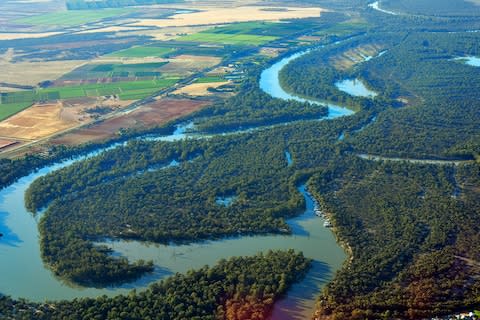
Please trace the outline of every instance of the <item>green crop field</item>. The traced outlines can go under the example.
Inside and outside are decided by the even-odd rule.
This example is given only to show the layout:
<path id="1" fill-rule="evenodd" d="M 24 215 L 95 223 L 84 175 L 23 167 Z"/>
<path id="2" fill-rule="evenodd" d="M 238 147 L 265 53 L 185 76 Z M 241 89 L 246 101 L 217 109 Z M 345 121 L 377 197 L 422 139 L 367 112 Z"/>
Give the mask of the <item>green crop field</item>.
<path id="1" fill-rule="evenodd" d="M 134 47 L 109 54 L 108 56 L 113 57 L 134 58 L 157 57 L 162 57 L 169 53 L 174 52 L 174 49 L 166 47 L 138 46 L 140 47 Z"/>
<path id="2" fill-rule="evenodd" d="M 29 17 L 27 17 L 15 20 L 16 23 L 35 25 L 52 25 L 71 26 L 84 24 L 93 22 L 108 18 L 121 16 L 132 12 L 132 10 L 126 9 L 103 9 L 99 10 L 89 10 L 65 11 L 45 14 Z"/>
<path id="3" fill-rule="evenodd" d="M 159 69 L 160 68 L 168 63 L 168 61 L 163 62 L 150 63 L 128 64 L 90 64 L 84 65 L 63 76 L 60 80 L 96 79 L 101 78 L 124 77 L 160 77 L 162 75 Z"/>
<path id="4" fill-rule="evenodd" d="M 210 76 L 212 77 L 203 77 L 196 80 L 195 83 L 211 83 L 220 82 L 224 82 L 225 80 L 224 78 L 215 76 Z"/>
<path id="5" fill-rule="evenodd" d="M 241 45 L 247 45 L 258 46 L 277 39 L 277 37 L 271 36 L 264 36 L 245 34 L 237 34 L 217 33 L 202 32 L 198 33 L 184 36 L 178 39 L 179 41 L 192 42 L 205 42 L 226 44 Z"/>
<path id="6" fill-rule="evenodd" d="M 31 105 L 31 103 L 13 103 L 11 104 L 0 104 L 0 121 L 1 121 L 25 109 Z"/>
<path id="7" fill-rule="evenodd" d="M 172 85 L 178 81 L 178 78 L 170 78 L 166 79 L 161 79 L 134 81 L 119 82 L 103 84 L 91 84 L 74 86 L 60 87 L 55 87 L 25 92 L 13 92 L 2 95 L 2 104 L 0 104 L 0 109 L 8 105 L 10 110 L 16 105 L 32 104 L 33 102 L 48 101 L 59 99 L 68 99 L 86 97 L 92 97 L 112 95 L 119 95 L 120 99 L 130 99 L 134 97 L 138 99 L 144 98 L 155 92 Z"/>

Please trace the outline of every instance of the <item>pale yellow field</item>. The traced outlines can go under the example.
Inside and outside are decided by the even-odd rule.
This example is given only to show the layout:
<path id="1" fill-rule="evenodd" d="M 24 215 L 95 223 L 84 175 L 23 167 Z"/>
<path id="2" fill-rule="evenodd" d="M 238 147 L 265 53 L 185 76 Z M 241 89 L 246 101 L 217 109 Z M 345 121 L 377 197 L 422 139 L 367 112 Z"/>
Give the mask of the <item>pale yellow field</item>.
<path id="1" fill-rule="evenodd" d="M 166 41 L 171 40 L 177 38 L 182 35 L 194 34 L 205 30 L 209 28 L 208 26 L 200 26 L 192 27 L 188 26 L 184 27 L 169 27 L 154 29 L 141 29 L 137 27 L 116 26 L 107 27 L 96 29 L 92 29 L 79 32 L 79 34 L 97 33 L 106 32 L 115 32 L 116 36 L 130 35 L 145 36 L 150 36 L 159 41 Z"/>
<path id="2" fill-rule="evenodd" d="M 98 33 L 105 32 L 117 32 L 134 31 L 138 31 L 138 28 L 133 27 L 115 26 L 111 26 L 102 28 L 95 29 L 91 29 L 78 32 L 78 34 Z"/>
<path id="3" fill-rule="evenodd" d="M 19 39 L 36 38 L 42 38 L 60 34 L 63 32 L 45 32 L 43 33 L 0 33 L 0 40 L 15 40 Z"/>
<path id="4" fill-rule="evenodd" d="M 94 98 L 84 98 L 75 100 L 73 99 L 67 102 L 63 102 L 43 104 L 36 104 L 1 122 L 0 123 L 0 136 L 25 140 L 36 140 L 51 136 L 62 131 L 82 125 L 93 121 L 93 116 L 84 112 L 88 109 L 94 108 L 97 106 L 106 106 L 110 107 L 114 110 L 128 105 L 132 101 L 120 101 L 116 99 Z"/>
<path id="5" fill-rule="evenodd" d="M 211 88 L 217 88 L 223 85 L 230 84 L 230 80 L 225 82 L 205 83 L 197 83 L 188 85 L 177 90 L 172 93 L 175 94 L 185 94 L 191 96 L 208 96 L 213 94 L 206 89 Z"/>
<path id="6" fill-rule="evenodd" d="M 37 105 L 31 107 L 15 115 L 0 123 L 0 136 L 32 140 L 38 139 L 72 127 L 78 124 L 76 121 L 66 120 L 62 118 L 61 113 L 63 108 L 61 103 L 57 104 Z"/>
<path id="7" fill-rule="evenodd" d="M 40 62 L 26 62 L 12 63 L 4 60 L 0 60 L 0 82 L 12 83 L 26 85 L 35 85 L 44 80 L 54 80 L 69 72 L 85 63 L 85 61 L 77 60 L 56 61 Z"/>
<path id="8" fill-rule="evenodd" d="M 284 7 L 278 8 L 274 7 L 276 9 L 284 9 L 276 11 L 268 11 L 273 7 L 252 6 L 243 6 L 234 8 L 218 8 L 212 7 L 198 8 L 203 11 L 191 13 L 174 15 L 168 19 L 142 19 L 130 25 L 141 26 L 169 27 L 180 26 L 211 25 L 226 23 L 253 21 L 277 21 L 283 19 L 305 18 L 312 17 L 319 17 L 325 10 L 321 8 Z"/>

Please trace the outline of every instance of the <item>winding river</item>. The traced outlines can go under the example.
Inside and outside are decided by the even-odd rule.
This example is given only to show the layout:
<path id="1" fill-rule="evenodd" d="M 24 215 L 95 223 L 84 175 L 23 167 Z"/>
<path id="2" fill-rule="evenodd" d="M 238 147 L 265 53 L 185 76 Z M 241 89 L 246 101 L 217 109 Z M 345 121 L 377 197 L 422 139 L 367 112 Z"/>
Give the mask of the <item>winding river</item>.
<path id="1" fill-rule="evenodd" d="M 38 220 L 27 211 L 24 205 L 24 192 L 33 181 L 39 177 L 86 158 L 94 156 L 104 150 L 99 150 L 88 155 L 45 167 L 23 178 L 0 191 L 0 232 L 5 235 L 0 241 L 0 292 L 16 298 L 20 297 L 35 301 L 63 299 L 72 299 L 78 297 L 112 296 L 127 292 L 133 288 L 140 290 L 147 287 L 150 283 L 176 272 L 184 272 L 193 268 L 199 268 L 207 264 L 213 265 L 218 259 L 234 256 L 250 255 L 270 249 L 293 249 L 301 251 L 308 257 L 314 260 L 313 267 L 302 282 L 295 284 L 284 298 L 275 304 L 272 318 L 276 320 L 291 319 L 305 319 L 311 316 L 316 298 L 321 288 L 341 266 L 346 257 L 331 231 L 323 226 L 323 219 L 316 216 L 313 211 L 313 201 L 305 190 L 305 186 L 299 186 L 298 191 L 302 193 L 306 201 L 306 210 L 301 216 L 287 221 L 293 231 L 292 235 L 275 235 L 234 237 L 216 241 L 207 241 L 185 245 L 167 245 L 151 244 L 132 241 L 114 241 L 106 243 L 113 248 L 116 254 L 125 256 L 132 260 L 140 259 L 153 260 L 156 267 L 154 273 L 135 282 L 118 287 L 112 287 L 100 289 L 72 286 L 55 277 L 51 271 L 44 265 L 40 255 Z M 262 72 L 260 83 L 262 89 L 274 97 L 283 99 L 306 100 L 288 93 L 281 88 L 278 78 L 279 71 L 289 62 L 309 52 L 309 50 L 286 57 Z M 352 110 L 329 104 L 329 119 L 352 114 Z M 174 134 L 160 139 L 170 141 L 185 137 L 185 128 L 181 127 Z M 323 104 L 315 101 L 309 101 L 315 104 Z"/>

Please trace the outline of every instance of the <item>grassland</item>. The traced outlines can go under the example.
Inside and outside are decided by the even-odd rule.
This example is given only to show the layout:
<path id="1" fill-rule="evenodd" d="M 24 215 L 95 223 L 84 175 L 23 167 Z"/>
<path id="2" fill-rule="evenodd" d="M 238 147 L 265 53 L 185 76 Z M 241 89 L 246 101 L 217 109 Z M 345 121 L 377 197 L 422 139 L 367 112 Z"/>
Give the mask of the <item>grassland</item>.
<path id="1" fill-rule="evenodd" d="M 21 24 L 27 24 L 37 26 L 49 26 L 53 25 L 66 26 L 74 26 L 93 22 L 113 17 L 118 18 L 118 17 L 132 12 L 132 10 L 126 9 L 104 9 L 100 10 L 90 10 L 68 11 L 51 13 L 18 19 L 14 22 Z"/>
<path id="2" fill-rule="evenodd" d="M 31 105 L 31 103 L 27 102 L 25 103 L 18 103 L 4 104 L 0 104 L 0 121 L 2 121 L 7 118 L 23 110 Z"/>
<path id="3" fill-rule="evenodd" d="M 265 36 L 246 34 L 231 34 L 219 33 L 201 32 L 195 34 L 183 36 L 177 40 L 179 41 L 200 42 L 216 43 L 238 45 L 246 45 L 259 46 L 272 41 L 273 41 L 279 38 L 272 36 Z"/>
<path id="4" fill-rule="evenodd" d="M 159 90 L 172 85 L 177 82 L 178 78 L 170 78 L 166 79 L 159 79 L 136 81 L 131 81 L 108 83 L 100 83 L 61 87 L 55 87 L 31 91 L 15 92 L 3 94 L 1 102 L 7 104 L 31 103 L 35 101 L 48 101 L 62 99 L 69 99 L 87 97 L 95 97 L 113 95 L 118 95 L 121 100 L 131 100 L 144 98 L 153 93 Z"/>
<path id="5" fill-rule="evenodd" d="M 173 52 L 175 49 L 164 47 L 143 46 L 135 47 L 115 52 L 106 56 L 112 57 L 133 58 L 159 57 L 163 57 L 168 54 Z"/>

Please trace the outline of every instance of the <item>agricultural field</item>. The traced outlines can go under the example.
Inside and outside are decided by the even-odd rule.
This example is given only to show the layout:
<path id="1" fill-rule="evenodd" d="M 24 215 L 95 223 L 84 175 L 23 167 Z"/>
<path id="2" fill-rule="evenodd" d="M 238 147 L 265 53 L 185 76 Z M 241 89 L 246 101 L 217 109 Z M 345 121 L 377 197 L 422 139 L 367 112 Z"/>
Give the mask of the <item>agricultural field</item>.
<path id="1" fill-rule="evenodd" d="M 308 18 L 319 17 L 325 10 L 320 8 L 302 7 L 279 7 L 278 10 L 271 10 L 271 7 L 259 6 L 243 6 L 235 7 L 232 11 L 232 8 L 218 7 L 206 7 L 191 5 L 187 8 L 202 10 L 192 13 L 184 13 L 174 15 L 168 19 L 142 19 L 129 25 L 136 26 L 172 27 L 194 26 L 203 25 L 214 25 L 230 23 L 253 21 L 276 21 L 288 19 Z"/>
<path id="2" fill-rule="evenodd" d="M 0 82 L 35 86 L 40 82 L 47 80 L 53 80 L 58 78 L 65 74 L 66 74 L 85 63 L 85 61 L 77 60 L 58 61 L 16 62 L 4 61 L 0 60 Z M 24 76 L 28 71 L 28 77 Z"/>
<path id="3" fill-rule="evenodd" d="M 0 123 L 0 136 L 11 137 L 19 139 L 33 140 L 41 138 L 72 127 L 79 123 L 71 119 L 66 119 L 62 117 L 62 111 L 63 107 L 61 103 L 57 103 L 55 104 L 49 104 L 35 105 L 15 115 Z"/>
<path id="4" fill-rule="evenodd" d="M 180 55 L 173 58 L 169 59 L 169 63 L 160 68 L 159 71 L 169 75 L 175 75 L 179 76 L 186 75 L 208 68 L 218 65 L 222 60 L 220 57 L 210 56 L 183 55 Z"/>
<path id="5" fill-rule="evenodd" d="M 172 85 L 178 81 L 177 77 L 167 79 L 158 79 L 134 81 L 130 81 L 107 83 L 100 83 L 60 87 L 56 87 L 27 91 L 4 93 L 1 97 L 1 104 L 24 103 L 39 101 L 49 101 L 63 99 L 61 100 L 85 97 L 96 97 L 114 95 L 118 95 L 121 100 L 134 100 L 144 98 L 159 90 Z"/>
<path id="6" fill-rule="evenodd" d="M 0 137 L 6 137 L 28 141 L 42 139 L 56 134 L 64 130 L 73 128 L 80 125 L 90 123 L 105 111 L 112 112 L 120 108 L 127 106 L 130 102 L 111 98 L 81 98 L 67 101 L 59 101 L 55 103 L 38 103 L 0 122 Z"/>
<path id="7" fill-rule="evenodd" d="M 141 108 L 127 114 L 112 118 L 102 122 L 93 124 L 87 128 L 81 128 L 50 140 L 50 143 L 54 145 L 75 145 L 91 141 L 99 141 L 114 137 L 123 129 L 133 129 L 153 127 L 188 114 L 201 108 L 209 104 L 209 101 L 201 101 L 186 99 L 177 99 L 165 98 L 146 105 Z"/>
<path id="8" fill-rule="evenodd" d="M 168 61 L 163 62 L 136 63 L 134 64 L 127 63 L 123 64 L 118 63 L 90 64 L 85 65 L 75 70 L 59 79 L 60 81 L 94 79 L 105 78 L 152 77 L 161 77 L 160 68 L 168 63 Z"/>
<path id="9" fill-rule="evenodd" d="M 206 77 L 199 78 L 194 82 L 197 83 L 210 83 L 223 82 L 226 80 L 222 77 L 216 76 L 208 76 Z"/>
<path id="10" fill-rule="evenodd" d="M 18 103 L 4 104 L 0 104 L 0 121 L 1 121 L 23 110 L 27 108 L 32 104 L 27 102 L 25 103 Z"/>
<path id="11" fill-rule="evenodd" d="M 89 10 L 69 11 L 65 11 L 43 14 L 30 17 L 27 17 L 15 20 L 16 23 L 21 24 L 26 24 L 40 26 L 75 26 L 94 22 L 109 18 L 117 18 L 133 12 L 129 9 L 103 9 L 101 10 Z"/>
<path id="12" fill-rule="evenodd" d="M 180 41 L 201 42 L 216 43 L 236 45 L 246 45 L 259 46 L 272 41 L 273 41 L 279 38 L 270 36 L 263 36 L 247 34 L 226 34 L 218 33 L 200 32 L 200 33 L 189 35 L 184 36 L 178 39 Z"/>
<path id="13" fill-rule="evenodd" d="M 231 84 L 231 82 L 229 81 L 223 81 L 221 82 L 197 82 L 183 87 L 173 92 L 175 94 L 193 96 L 209 96 L 214 94 L 208 89 L 216 89 L 225 85 Z"/>
<path id="14" fill-rule="evenodd" d="M 140 46 L 138 47 L 134 47 L 127 49 L 119 51 L 113 53 L 108 55 L 110 57 L 133 58 L 161 57 L 163 57 L 173 52 L 175 50 L 171 48 L 162 47 L 146 46 Z"/>

